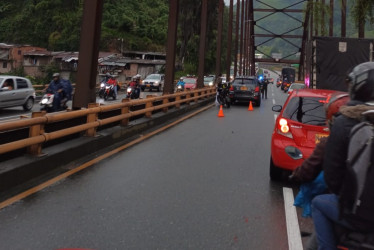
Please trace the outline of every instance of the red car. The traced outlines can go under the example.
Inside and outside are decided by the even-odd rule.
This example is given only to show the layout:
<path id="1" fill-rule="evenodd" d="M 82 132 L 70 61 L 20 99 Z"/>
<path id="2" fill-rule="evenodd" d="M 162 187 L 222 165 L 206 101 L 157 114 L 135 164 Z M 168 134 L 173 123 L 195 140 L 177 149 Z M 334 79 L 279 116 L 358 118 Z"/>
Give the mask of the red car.
<path id="1" fill-rule="evenodd" d="M 284 170 L 291 171 L 302 164 L 302 162 L 310 156 L 319 140 L 329 134 L 329 129 L 326 123 L 326 117 L 324 105 L 333 93 L 339 93 L 338 91 L 315 89 L 296 89 L 288 97 L 283 106 L 279 105 L 273 105 L 272 110 L 276 112 L 280 112 L 276 120 L 274 130 L 272 134 L 271 144 L 270 177 L 273 180 L 281 180 Z"/>
<path id="2" fill-rule="evenodd" d="M 188 78 L 184 78 L 183 80 L 185 83 L 185 89 L 189 89 L 192 90 L 196 88 L 197 84 L 197 78 L 194 78 L 190 77 Z"/>

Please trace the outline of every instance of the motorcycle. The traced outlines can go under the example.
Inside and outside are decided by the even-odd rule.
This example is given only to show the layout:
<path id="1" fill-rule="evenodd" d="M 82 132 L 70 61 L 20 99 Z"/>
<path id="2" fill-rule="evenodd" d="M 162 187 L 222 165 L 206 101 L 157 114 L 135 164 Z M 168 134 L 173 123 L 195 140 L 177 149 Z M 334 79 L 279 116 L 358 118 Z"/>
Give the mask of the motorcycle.
<path id="1" fill-rule="evenodd" d="M 183 92 L 184 90 L 184 86 L 182 85 L 177 85 L 176 90 L 176 92 Z"/>
<path id="2" fill-rule="evenodd" d="M 53 105 L 55 97 L 55 93 L 49 92 L 48 92 L 44 94 L 39 104 L 41 108 L 40 109 L 41 111 L 45 111 L 48 113 L 54 112 L 67 109 L 67 103 L 68 99 L 67 98 L 63 98 L 61 101 L 60 106 L 60 110 L 55 110 Z"/>
<path id="3" fill-rule="evenodd" d="M 118 87 L 113 84 L 111 84 L 101 83 L 99 93 L 99 97 L 104 99 L 105 101 L 110 97 L 114 98 L 112 99 L 115 100 L 116 100 L 117 97 L 115 92 L 113 88 Z"/>
<path id="4" fill-rule="evenodd" d="M 140 95 L 140 89 L 139 87 L 135 87 L 129 86 L 127 89 L 127 93 L 126 97 L 130 99 L 139 99 Z"/>
<path id="5" fill-rule="evenodd" d="M 230 108 L 231 102 L 231 100 L 228 94 L 228 90 L 220 88 L 218 88 L 217 95 L 216 99 L 219 104 L 225 107 Z"/>
<path id="6" fill-rule="evenodd" d="M 105 91 L 106 84 L 103 82 L 100 84 L 100 88 L 98 94 L 99 94 L 99 98 L 102 98 L 103 100 Z"/>
<path id="7" fill-rule="evenodd" d="M 355 250 L 356 249 L 369 250 L 373 250 L 374 248 L 374 233 L 363 233 L 350 230 L 337 226 L 335 227 L 335 232 L 338 237 L 339 241 L 338 246 L 340 247 L 339 249 Z"/>

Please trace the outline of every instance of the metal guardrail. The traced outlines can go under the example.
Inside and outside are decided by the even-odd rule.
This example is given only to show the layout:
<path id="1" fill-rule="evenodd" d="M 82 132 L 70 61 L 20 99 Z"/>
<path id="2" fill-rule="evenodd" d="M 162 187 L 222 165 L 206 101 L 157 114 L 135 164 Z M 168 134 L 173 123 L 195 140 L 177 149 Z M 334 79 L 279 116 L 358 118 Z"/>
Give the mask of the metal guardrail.
<path id="1" fill-rule="evenodd" d="M 43 143 L 60 138 L 81 132 L 86 133 L 83 135 L 92 137 L 96 135 L 97 128 L 111 123 L 118 122 L 123 126 L 128 125 L 129 119 L 136 116 L 143 115 L 150 118 L 153 111 L 160 110 L 164 112 L 168 112 L 168 108 L 173 106 L 179 108 L 182 103 L 190 104 L 191 102 L 195 102 L 201 99 L 205 99 L 215 95 L 217 90 L 213 87 L 198 89 L 191 91 L 187 91 L 155 97 L 149 94 L 146 99 L 139 99 L 135 100 L 123 99 L 121 103 L 102 106 L 97 103 L 91 103 L 87 109 L 57 113 L 33 112 L 31 118 L 23 119 L 16 121 L 5 122 L 0 124 L 0 133 L 20 129 L 29 128 L 29 136 L 26 138 L 5 143 L 0 145 L 0 155 L 6 153 L 20 149 L 27 148 L 27 152 L 32 155 L 36 156 L 42 154 L 42 147 Z M 63 121 L 67 124 L 67 121 L 77 118 L 83 118 L 86 117 L 86 123 L 47 133 L 44 129 L 45 125 Z M 109 111 L 120 110 L 120 115 L 117 115 L 101 119 L 98 118 L 100 113 L 111 112 Z M 130 111 L 130 107 L 142 106 L 146 107 L 134 111 Z"/>

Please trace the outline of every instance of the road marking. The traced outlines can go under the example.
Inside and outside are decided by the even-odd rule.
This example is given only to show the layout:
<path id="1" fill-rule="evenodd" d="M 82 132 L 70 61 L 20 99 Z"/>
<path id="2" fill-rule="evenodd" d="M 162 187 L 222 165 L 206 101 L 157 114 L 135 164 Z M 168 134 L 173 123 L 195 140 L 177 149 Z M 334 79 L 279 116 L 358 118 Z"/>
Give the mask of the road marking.
<path id="1" fill-rule="evenodd" d="M 273 105 L 275 105 L 275 99 L 271 100 L 273 101 Z"/>
<path id="2" fill-rule="evenodd" d="M 294 201 L 293 190 L 290 188 L 283 187 L 284 202 L 286 219 L 287 229 L 288 240 L 289 250 L 299 250 L 303 249 L 300 231 L 298 221 L 295 205 L 294 207 Z"/>
<path id="3" fill-rule="evenodd" d="M 276 113 L 275 115 L 274 113 L 274 119 L 276 122 L 277 117 Z"/>
<path id="4" fill-rule="evenodd" d="M 215 104 L 211 104 L 184 117 L 167 125 L 149 133 L 142 136 L 137 139 L 119 147 L 98 157 L 87 162 L 73 169 L 66 172 L 47 181 L 32 188 L 10 198 L 0 203 L 0 209 L 4 208 L 12 204 L 33 194 L 47 187 L 52 185 L 57 182 L 68 177 L 97 163 L 104 159 L 105 159 L 121 151 L 126 149 L 147 139 L 159 133 L 164 131 L 169 128 L 174 126 L 216 105 Z"/>

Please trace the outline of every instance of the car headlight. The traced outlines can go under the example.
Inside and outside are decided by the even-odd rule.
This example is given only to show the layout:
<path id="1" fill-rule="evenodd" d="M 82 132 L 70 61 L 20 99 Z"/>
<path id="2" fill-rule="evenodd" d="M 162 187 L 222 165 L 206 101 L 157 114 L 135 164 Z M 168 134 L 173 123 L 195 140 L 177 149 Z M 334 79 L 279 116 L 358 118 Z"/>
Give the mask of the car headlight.
<path id="1" fill-rule="evenodd" d="M 154 84 L 157 85 L 159 84 L 159 81 L 155 81 Z"/>
<path id="2" fill-rule="evenodd" d="M 208 83 L 209 86 L 213 86 L 213 81 L 212 81 Z"/>
<path id="3" fill-rule="evenodd" d="M 302 159 L 303 155 L 301 151 L 297 148 L 292 146 L 287 146 L 285 149 L 285 151 L 291 158 L 295 160 Z"/>

